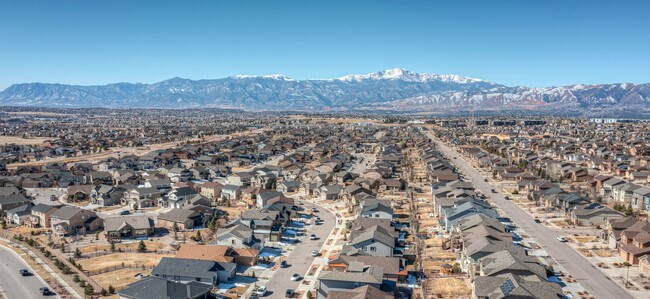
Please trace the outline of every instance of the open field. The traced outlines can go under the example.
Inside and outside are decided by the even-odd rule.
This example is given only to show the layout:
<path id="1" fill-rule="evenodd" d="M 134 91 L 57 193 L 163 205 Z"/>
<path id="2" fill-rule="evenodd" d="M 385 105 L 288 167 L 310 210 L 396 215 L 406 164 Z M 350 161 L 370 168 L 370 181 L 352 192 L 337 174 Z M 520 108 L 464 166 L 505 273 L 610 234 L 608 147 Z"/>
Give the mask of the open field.
<path id="1" fill-rule="evenodd" d="M 69 116 L 74 114 L 57 113 L 53 112 L 49 112 L 29 111 L 22 111 L 20 112 L 6 112 L 4 113 L 15 115 L 26 115 L 45 116 Z"/>
<path id="2" fill-rule="evenodd" d="M 102 251 L 110 251 L 110 244 L 91 244 L 79 248 L 82 253 L 90 253 Z M 115 243 L 116 250 L 122 249 L 123 250 L 128 249 L 135 250 L 139 247 L 139 242 L 132 242 L 130 243 Z M 145 245 L 149 251 L 164 249 L 164 248 L 168 246 L 162 243 L 149 241 L 145 241 Z"/>
<path id="3" fill-rule="evenodd" d="M 81 264 L 84 270 L 90 271 L 119 266 L 123 263 L 126 265 L 136 265 L 139 267 L 143 266 L 148 267 L 156 266 L 162 258 L 170 255 L 143 253 L 115 253 L 94 258 L 77 260 L 79 264 Z"/>
<path id="4" fill-rule="evenodd" d="M 39 145 L 43 143 L 45 141 L 54 139 L 56 138 L 46 137 L 38 137 L 30 138 L 28 139 L 17 136 L 0 136 L 0 144 L 2 145 L 7 144 L 28 145 Z"/>
<path id="5" fill-rule="evenodd" d="M 196 138 L 192 138 L 186 140 L 169 142 L 156 144 L 152 144 L 142 147 L 111 148 L 104 152 L 81 155 L 73 157 L 59 157 L 37 161 L 33 161 L 22 163 L 16 163 L 7 165 L 7 168 L 14 169 L 20 166 L 39 166 L 55 162 L 62 163 L 85 162 L 93 163 L 112 157 L 131 155 L 142 156 L 153 151 L 175 147 L 180 143 L 187 141 L 200 141 Z M 254 130 L 227 135 L 214 135 L 205 137 L 202 141 L 205 142 L 219 141 L 230 137 L 255 135 L 263 132 L 263 129 Z M 7 136 L 0 136 L 0 142 L 2 138 Z M 28 140 L 35 140 L 33 139 L 25 139 Z"/>
<path id="6" fill-rule="evenodd" d="M 150 275 L 151 271 L 150 269 L 145 270 L 139 269 L 122 269 L 113 271 L 92 276 L 92 279 L 99 283 L 103 287 L 107 289 L 111 285 L 118 290 L 129 284 L 134 282 L 138 280 L 138 279 L 134 277 L 136 274 L 140 273 L 144 275 Z"/>
<path id="7" fill-rule="evenodd" d="M 471 290 L 467 285 L 463 279 L 451 277 L 441 278 L 435 279 L 430 282 L 429 288 L 430 292 L 428 292 L 434 296 L 431 298 L 468 298 L 471 292 Z"/>

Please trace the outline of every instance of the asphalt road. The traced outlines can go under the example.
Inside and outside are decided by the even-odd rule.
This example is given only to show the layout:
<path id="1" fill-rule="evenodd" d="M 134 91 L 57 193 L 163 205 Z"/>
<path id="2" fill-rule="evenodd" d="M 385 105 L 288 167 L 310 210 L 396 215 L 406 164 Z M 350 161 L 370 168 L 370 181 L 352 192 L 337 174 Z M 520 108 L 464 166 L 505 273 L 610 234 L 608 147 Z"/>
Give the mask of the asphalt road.
<path id="1" fill-rule="evenodd" d="M 15 252 L 8 248 L 0 245 L 0 288 L 4 297 L 9 299 L 18 298 L 22 299 L 43 298 L 38 289 L 48 285 L 37 275 L 35 275 L 24 277 L 17 272 L 21 269 L 27 269 L 32 273 L 34 273 L 33 269 L 28 266 Z M 51 295 L 46 298 L 60 298 L 55 295 Z"/>
<path id="2" fill-rule="evenodd" d="M 560 242 L 556 239 L 560 234 L 541 224 L 535 223 L 533 218 L 511 201 L 506 200 L 501 193 L 491 193 L 491 189 L 497 189 L 488 182 L 485 182 L 483 177 L 455 151 L 436 139 L 430 132 L 429 137 L 436 141 L 439 150 L 451 160 L 473 182 L 475 187 L 487 196 L 492 198 L 492 202 L 498 207 L 515 223 L 527 232 L 551 257 L 575 278 L 585 289 L 598 298 L 608 299 L 613 298 L 620 299 L 633 298 L 626 290 L 611 280 L 581 255 L 565 243 Z"/>
<path id="3" fill-rule="evenodd" d="M 322 221 L 322 225 L 314 225 L 302 238 L 302 242 L 298 243 L 295 248 L 286 259 L 287 262 L 290 266 L 286 268 L 279 268 L 266 284 L 268 293 L 265 297 L 274 298 L 283 298 L 287 289 L 292 289 L 295 291 L 310 268 L 315 258 L 311 256 L 312 250 L 320 251 L 335 226 L 336 219 L 334 214 L 311 203 L 304 201 L 303 207 L 307 209 L 314 207 L 318 209 L 316 215 L 320 217 Z M 291 281 L 290 278 L 295 272 L 301 276 L 300 281 Z M 319 238 L 316 240 L 309 240 L 310 234 L 314 234 Z"/>

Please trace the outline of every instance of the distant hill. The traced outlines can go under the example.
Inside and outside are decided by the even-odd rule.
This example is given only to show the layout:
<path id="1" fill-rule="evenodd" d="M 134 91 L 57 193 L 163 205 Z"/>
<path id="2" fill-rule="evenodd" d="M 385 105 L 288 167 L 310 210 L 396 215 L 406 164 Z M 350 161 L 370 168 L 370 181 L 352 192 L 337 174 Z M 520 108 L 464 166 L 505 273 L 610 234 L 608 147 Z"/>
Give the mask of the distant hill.
<path id="1" fill-rule="evenodd" d="M 328 111 L 373 110 L 415 112 L 462 110 L 507 110 L 546 111 L 579 110 L 636 109 L 650 109 L 650 84 L 614 84 L 578 85 L 542 88 L 510 87 L 482 80 L 453 75 L 421 74 L 398 68 L 365 75 L 351 75 L 334 79 L 296 80 L 280 75 L 254 76 L 239 76 L 210 80 L 194 80 L 175 78 L 152 84 L 119 83 L 99 86 L 82 86 L 58 84 L 32 83 L 15 84 L 0 92 L 0 106 L 74 107 L 149 108 L 189 108 L 204 107 L 235 108 L 251 110 L 287 110 Z"/>

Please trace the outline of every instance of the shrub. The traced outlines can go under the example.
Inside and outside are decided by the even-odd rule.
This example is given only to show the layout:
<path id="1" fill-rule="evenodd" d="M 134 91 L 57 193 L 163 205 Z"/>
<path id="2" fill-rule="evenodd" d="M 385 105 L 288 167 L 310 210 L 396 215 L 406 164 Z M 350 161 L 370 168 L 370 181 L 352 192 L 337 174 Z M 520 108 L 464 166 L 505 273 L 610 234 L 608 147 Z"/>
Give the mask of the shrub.
<path id="1" fill-rule="evenodd" d="M 87 295 L 92 295 L 94 293 L 94 289 L 90 284 L 86 284 L 88 285 L 85 285 L 84 290 L 84 294 Z"/>
<path id="2" fill-rule="evenodd" d="M 114 294 L 115 292 L 115 288 L 111 285 L 109 285 L 108 290 L 109 294 Z"/>

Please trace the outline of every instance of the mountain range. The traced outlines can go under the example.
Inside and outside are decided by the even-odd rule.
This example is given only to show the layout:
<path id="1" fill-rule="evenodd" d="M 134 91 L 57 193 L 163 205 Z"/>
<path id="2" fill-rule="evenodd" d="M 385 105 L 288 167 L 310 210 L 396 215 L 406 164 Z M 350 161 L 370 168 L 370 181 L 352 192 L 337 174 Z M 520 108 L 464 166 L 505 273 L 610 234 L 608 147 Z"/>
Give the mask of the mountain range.
<path id="1" fill-rule="evenodd" d="M 397 68 L 364 75 L 351 75 L 333 79 L 296 80 L 280 75 L 251 76 L 241 75 L 211 80 L 194 80 L 175 78 L 152 84 L 117 83 L 105 85 L 87 86 L 41 83 L 14 84 L 0 93 L 0 106 L 26 106 L 83 108 L 89 107 L 134 108 L 190 108 L 203 107 L 236 108 L 250 110 L 352 111 L 359 110 L 410 112 L 480 111 L 513 110 L 538 112 L 579 111 L 650 110 L 650 84 L 619 83 L 615 84 L 575 85 L 558 87 L 534 88 L 520 86 L 510 87 L 487 81 L 455 75 L 443 75 L 419 73 Z"/>

